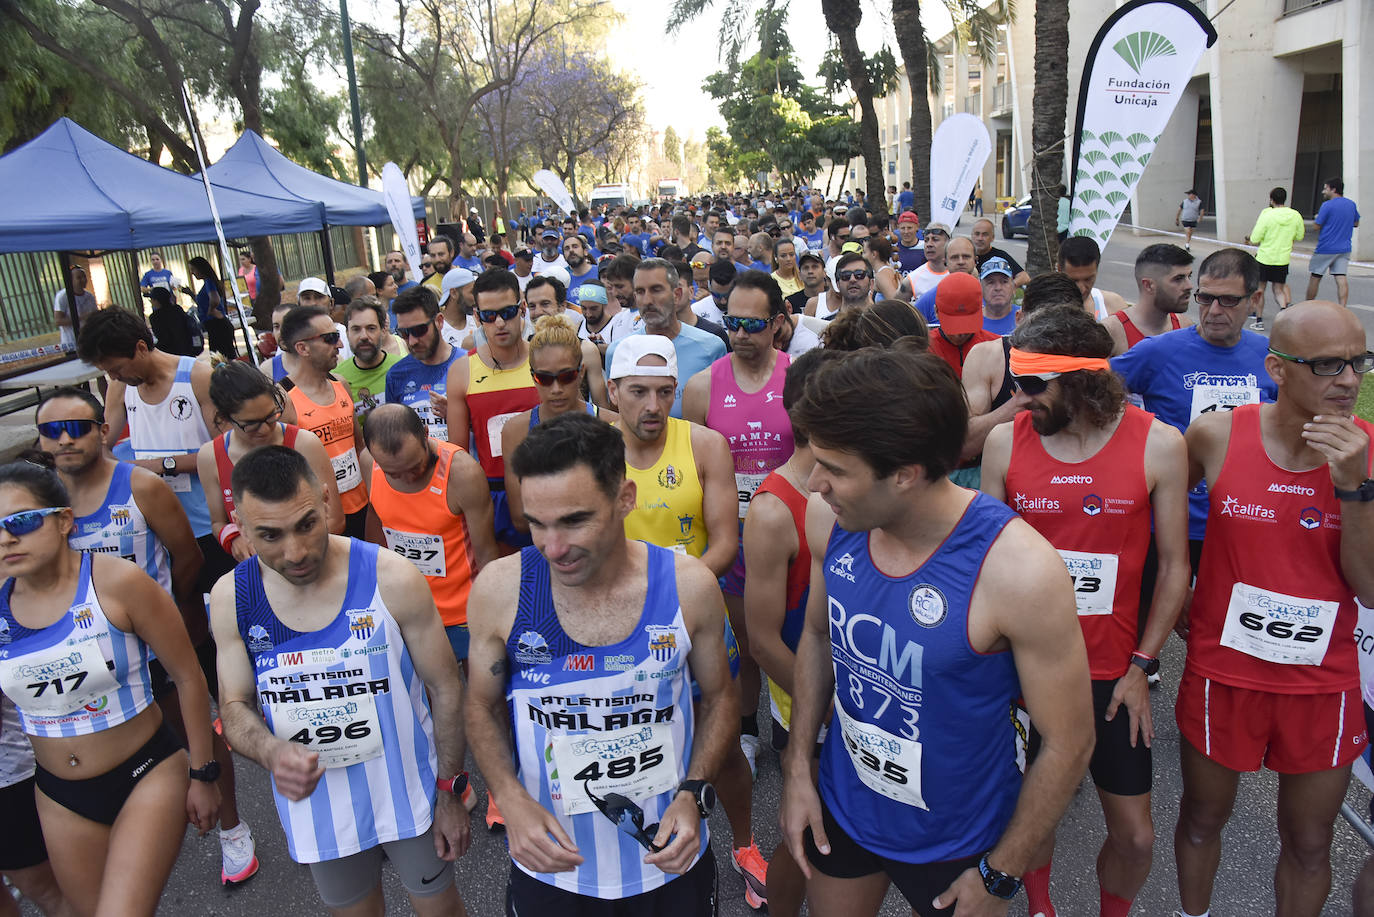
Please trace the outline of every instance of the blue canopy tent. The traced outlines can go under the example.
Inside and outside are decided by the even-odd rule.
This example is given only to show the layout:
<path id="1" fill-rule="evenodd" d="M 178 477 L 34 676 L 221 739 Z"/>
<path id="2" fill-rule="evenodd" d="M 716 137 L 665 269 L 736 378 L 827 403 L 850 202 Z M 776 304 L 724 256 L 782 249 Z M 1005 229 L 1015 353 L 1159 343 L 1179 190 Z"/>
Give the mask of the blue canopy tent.
<path id="1" fill-rule="evenodd" d="M 322 205 L 328 226 L 377 226 L 391 222 L 383 194 L 322 175 L 293 162 L 252 130 L 247 130 L 218 161 L 205 170 L 215 188 L 225 187 L 281 198 L 295 199 Z M 327 232 L 323 239 L 327 270 L 332 283 L 333 259 Z M 424 198 L 412 197 L 412 213 L 418 220 L 425 217 Z"/>
<path id="2" fill-rule="evenodd" d="M 0 210 L 0 252 L 57 251 L 69 283 L 67 253 L 131 250 L 217 238 L 203 182 L 140 158 L 110 144 L 64 116 L 37 137 L 0 158 L 0 187 L 6 188 L 6 207 Z M 218 186 L 214 191 L 221 224 L 227 237 L 315 232 L 324 227 L 324 209 L 321 203 Z M 69 285 L 67 301 L 75 301 Z M 72 309 L 74 326 L 79 319 Z"/>

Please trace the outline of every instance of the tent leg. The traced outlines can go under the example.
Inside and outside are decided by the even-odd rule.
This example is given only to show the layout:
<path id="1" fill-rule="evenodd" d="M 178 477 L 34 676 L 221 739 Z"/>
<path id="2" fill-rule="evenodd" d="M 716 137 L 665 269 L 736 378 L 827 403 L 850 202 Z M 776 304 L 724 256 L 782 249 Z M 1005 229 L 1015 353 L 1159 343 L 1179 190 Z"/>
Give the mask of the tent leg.
<path id="1" fill-rule="evenodd" d="M 320 236 L 326 276 L 326 281 L 331 287 L 335 285 L 335 265 L 328 225 L 320 230 Z"/>

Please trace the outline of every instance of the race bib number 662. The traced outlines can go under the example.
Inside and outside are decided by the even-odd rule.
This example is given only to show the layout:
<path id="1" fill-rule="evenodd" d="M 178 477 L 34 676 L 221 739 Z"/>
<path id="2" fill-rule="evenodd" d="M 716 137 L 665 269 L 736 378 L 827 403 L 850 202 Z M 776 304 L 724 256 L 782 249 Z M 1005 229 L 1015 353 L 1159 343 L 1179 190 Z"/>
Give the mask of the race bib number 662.
<path id="1" fill-rule="evenodd" d="M 1327 652 L 1340 603 L 1292 596 L 1238 582 L 1233 585 L 1220 644 L 1262 660 L 1289 665 L 1320 665 Z"/>

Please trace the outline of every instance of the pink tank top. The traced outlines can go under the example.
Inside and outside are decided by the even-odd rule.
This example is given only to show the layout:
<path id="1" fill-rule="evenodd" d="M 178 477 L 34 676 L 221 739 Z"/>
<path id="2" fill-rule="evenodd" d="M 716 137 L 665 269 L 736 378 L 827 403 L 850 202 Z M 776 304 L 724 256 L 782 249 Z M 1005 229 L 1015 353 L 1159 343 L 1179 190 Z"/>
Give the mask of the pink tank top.
<path id="1" fill-rule="evenodd" d="M 736 382 L 729 354 L 714 362 L 710 367 L 711 399 L 706 418 L 707 426 L 726 437 L 734 461 L 739 517 L 743 520 L 753 495 L 765 478 L 789 459 L 794 449 L 792 429 L 782 398 L 784 378 L 791 359 L 784 353 L 778 351 L 773 373 L 766 384 L 756 393 L 744 393 Z"/>

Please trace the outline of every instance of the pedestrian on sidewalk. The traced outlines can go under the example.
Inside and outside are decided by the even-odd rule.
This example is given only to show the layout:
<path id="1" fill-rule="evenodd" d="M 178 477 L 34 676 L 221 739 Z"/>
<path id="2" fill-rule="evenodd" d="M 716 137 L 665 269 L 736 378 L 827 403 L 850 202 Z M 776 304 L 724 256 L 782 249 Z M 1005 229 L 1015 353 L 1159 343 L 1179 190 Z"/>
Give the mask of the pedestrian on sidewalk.
<path id="1" fill-rule="evenodd" d="M 1352 243 L 1353 229 L 1359 227 L 1360 217 L 1357 205 L 1343 195 L 1344 183 L 1338 176 L 1324 183 L 1323 194 L 1326 199 L 1314 219 L 1319 229 L 1318 241 L 1310 266 L 1311 275 L 1309 281 L 1306 299 L 1316 299 L 1322 275 L 1329 270 L 1336 283 L 1339 303 L 1345 307 L 1348 299 L 1348 284 L 1346 274 Z"/>
<path id="2" fill-rule="evenodd" d="M 1195 229 L 1200 221 L 1206 215 L 1205 206 L 1195 190 L 1190 188 L 1185 194 L 1185 198 L 1181 202 L 1176 216 L 1175 225 L 1184 227 L 1185 239 L 1185 249 L 1191 251 L 1191 241 Z"/>
<path id="3" fill-rule="evenodd" d="M 1274 187 L 1270 193 L 1268 207 L 1261 211 L 1250 234 L 1245 237 L 1245 241 L 1258 247 L 1256 258 L 1261 268 L 1261 284 L 1270 286 L 1279 311 L 1287 308 L 1291 300 L 1287 280 L 1288 269 L 1294 243 L 1303 239 L 1306 230 L 1301 215 L 1286 204 L 1287 192 L 1283 187 Z M 1264 301 L 1262 297 L 1258 300 L 1250 329 L 1264 331 L 1263 317 Z"/>

